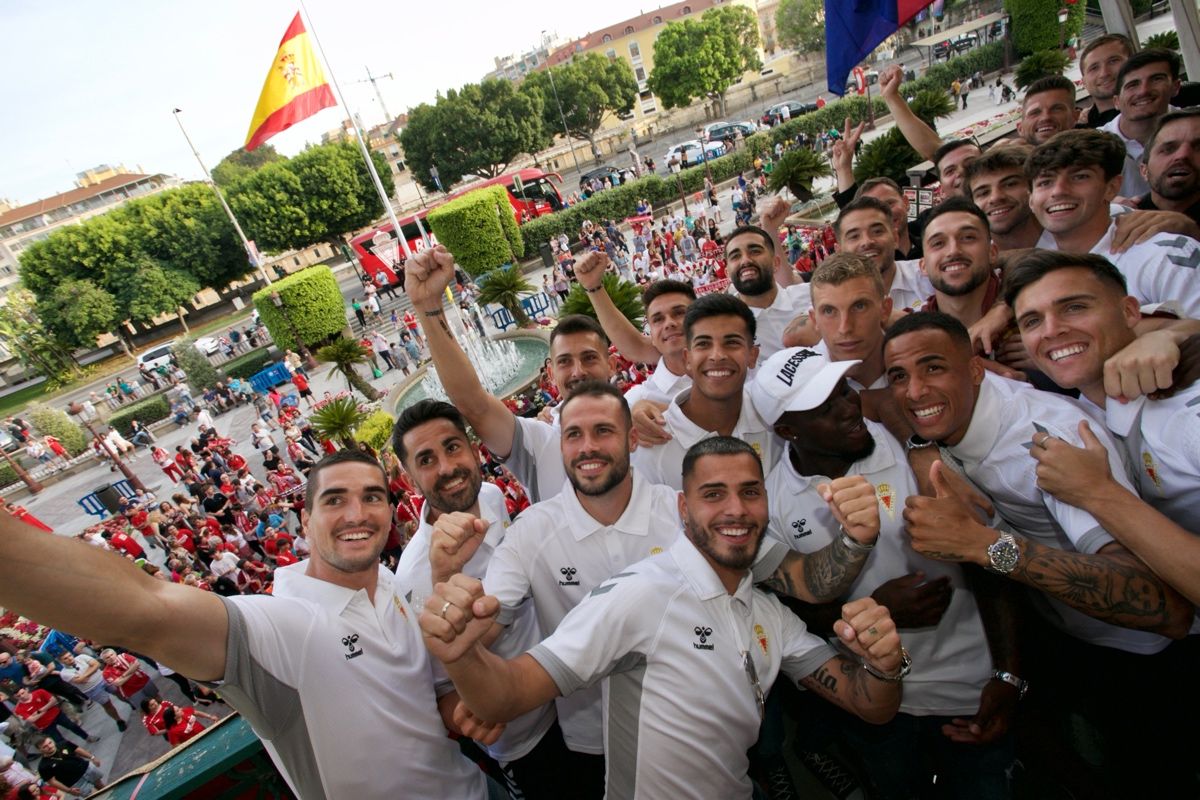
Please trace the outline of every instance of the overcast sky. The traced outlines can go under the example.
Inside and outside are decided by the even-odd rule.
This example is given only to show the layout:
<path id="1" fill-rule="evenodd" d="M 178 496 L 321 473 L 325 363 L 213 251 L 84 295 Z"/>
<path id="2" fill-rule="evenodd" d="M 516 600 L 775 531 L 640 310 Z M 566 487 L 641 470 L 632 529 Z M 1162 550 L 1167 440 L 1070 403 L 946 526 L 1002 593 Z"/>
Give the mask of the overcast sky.
<path id="1" fill-rule="evenodd" d="M 76 173 L 104 163 L 194 179 L 202 175 L 170 112 L 179 106 L 186 129 L 209 168 L 244 142 L 257 99 L 281 36 L 298 8 L 295 0 L 112 0 L 108 2 L 0 0 L 0 71 L 4 84 L 4 121 L 0 128 L 0 197 L 23 204 L 72 188 Z M 530 49 L 546 29 L 568 40 L 665 4 L 643 0 L 611 0 L 597 4 L 566 0 L 522 0 L 514 4 L 468 0 L 387 3 L 376 0 L 307 0 L 311 20 L 349 105 L 371 126 L 385 118 L 365 73 L 394 75 L 379 82 L 388 111 L 395 116 L 447 89 L 478 80 L 494 67 L 493 57 Z M 338 125 L 345 112 L 332 107 L 269 140 L 280 152 L 290 156 Z"/>

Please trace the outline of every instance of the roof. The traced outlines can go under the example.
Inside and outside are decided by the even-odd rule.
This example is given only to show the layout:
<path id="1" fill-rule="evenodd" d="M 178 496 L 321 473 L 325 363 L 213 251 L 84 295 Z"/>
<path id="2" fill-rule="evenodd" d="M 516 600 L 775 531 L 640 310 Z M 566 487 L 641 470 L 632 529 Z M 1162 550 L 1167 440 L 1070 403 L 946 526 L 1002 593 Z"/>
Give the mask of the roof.
<path id="1" fill-rule="evenodd" d="M 950 29 L 910 42 L 913 47 L 931 47 L 941 42 L 951 40 L 965 34 L 983 29 L 1000 20 L 1005 18 L 1009 15 L 1004 12 L 996 12 L 963 23 Z"/>
<path id="2" fill-rule="evenodd" d="M 544 64 L 555 66 L 567 62 L 576 52 L 583 52 L 606 43 L 604 38 L 607 34 L 612 40 L 628 35 L 627 30 L 632 27 L 634 33 L 662 24 L 692 16 L 696 16 L 722 3 L 722 0 L 686 0 L 682 2 L 674 3 L 622 21 L 588 34 L 565 44 L 550 54 Z M 661 19 L 661 23 L 654 23 L 656 17 Z M 689 9 L 685 15 L 684 8 Z"/>
<path id="3" fill-rule="evenodd" d="M 13 209 L 0 215 L 0 228 L 8 225 L 62 208 L 125 186 L 143 181 L 147 179 L 161 176 L 135 173 L 122 173 L 108 178 L 96 184 L 82 188 L 78 188 Z"/>

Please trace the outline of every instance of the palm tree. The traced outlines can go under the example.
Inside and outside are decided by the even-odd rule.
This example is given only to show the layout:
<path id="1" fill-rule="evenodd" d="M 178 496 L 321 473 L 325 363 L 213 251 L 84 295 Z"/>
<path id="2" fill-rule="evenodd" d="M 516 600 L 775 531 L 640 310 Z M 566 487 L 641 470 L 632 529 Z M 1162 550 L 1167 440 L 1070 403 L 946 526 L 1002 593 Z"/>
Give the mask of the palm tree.
<path id="1" fill-rule="evenodd" d="M 791 150 L 784 154 L 770 176 L 770 189 L 777 192 L 786 188 L 803 203 L 813 199 L 814 194 L 812 188 L 813 181 L 819 177 L 825 177 L 832 174 L 829 164 L 823 157 L 806 148 L 802 147 Z"/>
<path id="2" fill-rule="evenodd" d="M 609 297 L 617 308 L 636 328 L 641 329 L 643 324 L 645 311 L 641 299 L 641 290 L 636 284 L 621 280 L 619 276 L 609 272 L 603 276 L 602 283 Z M 597 316 L 589 296 L 584 290 L 581 284 L 575 282 L 559 310 L 559 318 L 571 314 L 582 314 L 595 318 Z"/>
<path id="3" fill-rule="evenodd" d="M 482 305 L 489 303 L 496 303 L 507 309 L 512 315 L 519 328 L 529 326 L 529 318 L 520 304 L 521 294 L 535 291 L 535 287 L 525 277 L 517 264 L 506 268 L 500 268 L 489 272 L 479 278 L 477 282 L 479 286 L 478 302 Z"/>
<path id="4" fill-rule="evenodd" d="M 333 364 L 335 370 L 342 373 L 351 388 L 357 391 L 370 401 L 378 400 L 381 395 L 373 386 L 358 373 L 356 366 L 369 362 L 366 349 L 356 341 L 340 337 L 319 350 L 316 355 L 319 361 Z"/>
<path id="5" fill-rule="evenodd" d="M 309 420 L 314 430 L 321 438 L 337 442 L 348 449 L 358 447 L 354 432 L 363 422 L 368 417 L 368 413 L 360 409 L 357 401 L 351 396 L 332 399 L 310 415 Z"/>

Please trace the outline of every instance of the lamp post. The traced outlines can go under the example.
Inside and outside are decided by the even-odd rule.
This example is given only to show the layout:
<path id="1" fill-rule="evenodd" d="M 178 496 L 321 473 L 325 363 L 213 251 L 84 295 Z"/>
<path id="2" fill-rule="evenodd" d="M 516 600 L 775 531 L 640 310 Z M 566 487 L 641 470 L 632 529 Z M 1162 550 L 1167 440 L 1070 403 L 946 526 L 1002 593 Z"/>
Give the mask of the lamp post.
<path id="1" fill-rule="evenodd" d="M 1065 27 L 1069 14 L 1068 9 L 1064 6 L 1057 11 L 1057 19 L 1060 26 L 1060 50 L 1065 47 Z"/>
<path id="2" fill-rule="evenodd" d="M 29 489 L 32 494 L 38 494 L 44 489 L 43 485 L 35 479 L 25 470 L 20 465 L 18 459 L 12 458 L 6 449 L 0 446 L 0 453 L 19 479 L 23 481 Z"/>
<path id="3" fill-rule="evenodd" d="M 319 365 L 300 337 L 288 310 L 281 296 L 278 291 L 273 291 L 270 296 L 272 302 L 282 313 L 294 340 L 295 340 L 299 354 L 304 360 L 306 369 L 313 370 L 317 369 Z"/>
<path id="4" fill-rule="evenodd" d="M 546 71 L 549 78 L 556 103 L 563 126 L 564 137 L 569 147 L 577 173 L 583 174 L 576 156 L 574 147 L 571 142 L 571 139 L 559 96 L 558 96 L 553 75 L 553 66 L 548 64 L 547 65 Z M 545 39 L 546 31 L 543 29 L 542 34 L 543 42 Z"/>
<path id="5" fill-rule="evenodd" d="M 709 162 L 704 134 L 704 128 L 700 127 L 695 129 L 700 143 L 701 159 L 705 166 L 706 176 L 710 185 L 714 185 L 712 179 L 711 166 Z"/>
<path id="6" fill-rule="evenodd" d="M 71 414 L 77 416 L 92 436 L 94 440 L 98 440 L 103 448 L 108 452 L 116 467 L 135 490 L 147 491 L 145 486 L 138 477 L 121 458 L 119 452 L 110 446 L 106 439 L 100 436 L 91 424 L 95 418 L 95 413 L 87 414 L 85 406 L 77 402 L 72 402 L 67 409 Z"/>

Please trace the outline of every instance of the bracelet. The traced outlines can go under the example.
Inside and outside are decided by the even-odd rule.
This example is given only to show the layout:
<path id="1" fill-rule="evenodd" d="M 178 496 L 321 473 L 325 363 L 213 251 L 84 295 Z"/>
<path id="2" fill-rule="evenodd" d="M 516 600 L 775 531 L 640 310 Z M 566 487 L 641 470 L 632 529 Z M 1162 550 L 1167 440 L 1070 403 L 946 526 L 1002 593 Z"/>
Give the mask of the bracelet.
<path id="1" fill-rule="evenodd" d="M 864 659 L 862 662 L 863 669 L 878 680 L 886 682 L 898 683 L 911 672 L 912 660 L 907 650 L 902 646 L 900 650 L 901 662 L 899 668 L 895 673 L 889 674 L 881 671 Z"/>
<path id="2" fill-rule="evenodd" d="M 869 552 L 875 548 L 876 543 L 872 542 L 868 544 L 861 543 L 849 536 L 843 527 L 839 526 L 839 538 L 842 545 L 851 551 L 860 553 Z"/>
<path id="3" fill-rule="evenodd" d="M 928 448 L 934 446 L 935 442 L 913 434 L 909 438 L 904 444 L 906 452 Z"/>
<path id="4" fill-rule="evenodd" d="M 444 315 L 444 310 L 441 308 L 434 310 L 428 310 L 423 312 L 425 317 L 435 317 Z"/>
<path id="5" fill-rule="evenodd" d="M 992 679 L 1004 682 L 1016 688 L 1019 692 L 1018 699 L 1023 699 L 1027 692 L 1029 687 L 1029 683 L 1010 672 L 1003 670 L 995 670 L 992 675 Z"/>
<path id="6" fill-rule="evenodd" d="M 593 294 L 604 290 L 603 284 L 592 288 L 585 288 L 585 293 Z"/>

